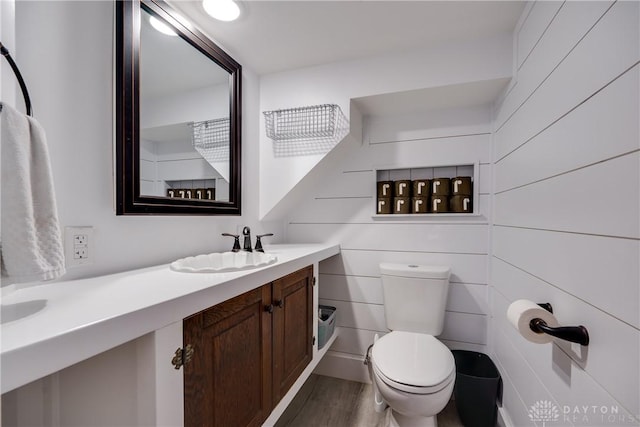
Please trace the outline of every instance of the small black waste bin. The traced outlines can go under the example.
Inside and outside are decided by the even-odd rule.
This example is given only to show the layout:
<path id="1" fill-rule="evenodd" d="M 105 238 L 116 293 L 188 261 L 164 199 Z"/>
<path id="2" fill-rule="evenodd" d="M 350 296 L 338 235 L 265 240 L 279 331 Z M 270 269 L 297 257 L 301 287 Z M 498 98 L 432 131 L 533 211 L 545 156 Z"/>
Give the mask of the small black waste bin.
<path id="1" fill-rule="evenodd" d="M 456 378 L 454 392 L 456 406 L 460 419 L 465 427 L 492 427 L 496 425 L 497 407 L 497 399 L 500 388 L 500 375 L 495 365 L 486 354 L 463 350 L 453 350 L 456 367 Z"/>

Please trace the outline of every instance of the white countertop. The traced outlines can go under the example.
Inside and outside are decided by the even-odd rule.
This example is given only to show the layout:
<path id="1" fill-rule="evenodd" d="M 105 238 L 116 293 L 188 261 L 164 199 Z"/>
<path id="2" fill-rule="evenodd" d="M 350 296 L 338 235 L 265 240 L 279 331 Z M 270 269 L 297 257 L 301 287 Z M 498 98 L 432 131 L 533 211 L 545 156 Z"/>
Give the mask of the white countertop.
<path id="1" fill-rule="evenodd" d="M 340 250 L 338 245 L 322 244 L 296 244 L 292 245 L 272 245 L 265 247 L 265 252 L 278 255 L 278 262 L 265 267 L 237 272 L 217 273 L 182 273 L 169 270 L 169 264 L 87 279 L 51 283 L 19 289 L 3 297 L 2 304 L 7 313 L 17 307 L 43 307 L 28 316 L 1 324 L 0 329 L 1 337 L 0 380 L 2 394 L 175 322 L 209 307 L 267 283 L 306 266 L 338 254 Z"/>

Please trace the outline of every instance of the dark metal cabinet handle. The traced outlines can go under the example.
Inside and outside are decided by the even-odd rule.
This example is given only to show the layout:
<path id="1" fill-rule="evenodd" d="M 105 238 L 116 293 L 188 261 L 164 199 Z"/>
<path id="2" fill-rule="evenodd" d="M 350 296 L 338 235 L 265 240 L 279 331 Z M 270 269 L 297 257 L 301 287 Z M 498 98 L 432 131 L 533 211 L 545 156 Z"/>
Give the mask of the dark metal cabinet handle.
<path id="1" fill-rule="evenodd" d="M 274 306 L 271 304 L 264 306 L 264 311 L 270 313 L 270 314 L 273 313 L 274 309 Z"/>
<path id="2" fill-rule="evenodd" d="M 278 307 L 279 308 L 283 308 L 284 304 L 284 301 L 282 300 L 276 300 L 275 302 L 274 300 L 274 305 Z"/>

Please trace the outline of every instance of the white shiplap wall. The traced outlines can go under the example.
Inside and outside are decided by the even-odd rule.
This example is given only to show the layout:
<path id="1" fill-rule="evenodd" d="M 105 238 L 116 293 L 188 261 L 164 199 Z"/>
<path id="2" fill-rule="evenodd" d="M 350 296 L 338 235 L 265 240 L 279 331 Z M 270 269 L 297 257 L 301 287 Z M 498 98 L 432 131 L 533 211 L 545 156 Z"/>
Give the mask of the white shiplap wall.
<path id="1" fill-rule="evenodd" d="M 635 1 L 603 2 L 537 2 L 527 9 L 514 36 L 517 52 L 515 58 L 516 80 L 496 112 L 494 140 L 494 192 L 490 294 L 491 307 L 490 336 L 492 357 L 501 371 L 504 383 L 503 405 L 515 426 L 533 425 L 528 412 L 537 401 L 549 401 L 558 406 L 560 417 L 552 425 L 637 425 L 640 412 L 640 169 L 639 100 L 640 86 L 639 3 Z M 551 303 L 561 325 L 586 325 L 592 341 L 587 349 L 560 341 L 541 346 L 527 342 L 507 323 L 505 313 L 510 302 L 522 298 Z"/>
<path id="2" fill-rule="evenodd" d="M 155 195 L 159 191 L 157 179 L 157 156 L 153 142 L 145 140 L 142 140 L 140 146 L 140 188 L 141 194 L 150 195 Z"/>
<path id="3" fill-rule="evenodd" d="M 488 106 L 439 112 L 440 121 L 434 121 L 434 114 L 419 114 L 397 117 L 366 117 L 364 125 L 364 142 L 350 142 L 340 159 L 292 214 L 288 223 L 287 240 L 291 242 L 312 242 L 329 241 L 341 243 L 341 254 L 320 264 L 320 303 L 338 307 L 337 323 L 342 333 L 316 372 L 361 381 L 368 381 L 368 374 L 362 360 L 376 333 L 386 333 L 379 267 L 380 262 L 395 262 L 452 266 L 452 275 L 444 331 L 440 337 L 449 347 L 486 351 L 488 304 L 487 300 L 488 238 L 491 172 L 491 114 Z M 427 219 L 382 220 L 371 218 L 375 211 L 375 170 L 381 166 L 396 168 L 464 164 L 471 164 L 480 163 L 478 180 L 480 216 L 459 218 L 431 217 Z"/>

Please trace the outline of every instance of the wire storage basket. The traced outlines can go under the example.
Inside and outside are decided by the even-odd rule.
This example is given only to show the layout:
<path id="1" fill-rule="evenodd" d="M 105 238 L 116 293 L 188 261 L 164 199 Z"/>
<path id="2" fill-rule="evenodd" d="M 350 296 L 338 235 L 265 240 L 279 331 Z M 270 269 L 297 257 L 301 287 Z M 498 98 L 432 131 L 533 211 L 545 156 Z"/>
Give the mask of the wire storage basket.
<path id="1" fill-rule="evenodd" d="M 321 105 L 309 106 L 278 110 L 263 112 L 265 118 L 266 136 L 273 140 L 276 154 L 282 156 L 327 153 L 345 137 L 349 130 L 349 123 L 339 106 L 335 104 L 323 104 Z"/>
<path id="2" fill-rule="evenodd" d="M 229 160 L 230 140 L 230 122 L 229 118 L 222 118 L 192 123 L 192 140 L 194 148 L 209 162 L 223 162 Z"/>

